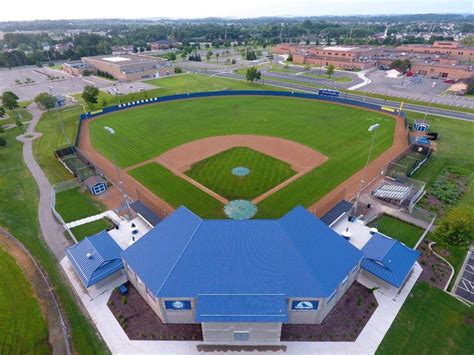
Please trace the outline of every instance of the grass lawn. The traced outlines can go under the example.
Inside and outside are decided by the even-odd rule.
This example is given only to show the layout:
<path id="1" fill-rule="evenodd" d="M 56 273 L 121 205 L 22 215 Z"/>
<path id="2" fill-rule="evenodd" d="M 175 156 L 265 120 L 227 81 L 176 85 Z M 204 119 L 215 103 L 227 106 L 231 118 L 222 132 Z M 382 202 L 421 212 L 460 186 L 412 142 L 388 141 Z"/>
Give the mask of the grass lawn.
<path id="1" fill-rule="evenodd" d="M 82 192 L 79 188 L 75 188 L 62 192 L 56 194 L 56 210 L 62 217 L 66 223 L 67 223 L 104 212 L 105 208 L 90 197 L 88 192 Z"/>
<path id="2" fill-rule="evenodd" d="M 101 219 L 96 221 L 78 226 L 71 229 L 71 231 L 79 242 L 81 240 L 87 237 L 96 234 L 104 230 L 109 228 L 111 225 L 106 219 Z"/>
<path id="3" fill-rule="evenodd" d="M 54 151 L 74 143 L 79 120 L 79 114 L 83 112 L 81 106 L 76 107 L 70 107 L 62 109 L 57 112 L 45 112 L 42 116 L 36 127 L 37 132 L 42 132 L 43 136 L 33 142 L 33 151 L 36 160 L 46 175 L 51 184 L 75 178 L 63 166 L 54 155 Z"/>
<path id="4" fill-rule="evenodd" d="M 47 274 L 58 296 L 58 300 L 68 319 L 75 352 L 82 354 L 102 354 L 107 352 L 105 345 L 97 335 L 95 329 L 82 312 L 66 281 L 59 270 L 59 265 L 45 244 L 39 233 L 38 212 L 38 194 L 37 185 L 29 173 L 23 161 L 22 154 L 22 144 L 15 140 L 15 136 L 22 132 L 16 128 L 1 134 L 7 141 L 7 146 L 0 148 L 0 158 L 2 169 L 0 176 L 0 201 L 8 201 L 8 203 L 0 203 L 0 225 L 6 229 L 25 245 Z M 27 353 L 20 349 L 16 352 L 14 348 L 11 352 L 20 354 Z M 35 333 L 38 329 L 31 329 L 31 334 Z M 16 306 L 14 312 L 20 311 Z M 18 342 L 15 346 L 22 346 Z"/>
<path id="5" fill-rule="evenodd" d="M 90 122 L 90 131 L 93 147 L 111 159 L 103 127 L 109 126 L 115 129 L 113 144 L 120 166 L 126 167 L 157 156 L 174 147 L 197 139 L 220 135 L 239 134 L 250 134 L 274 136 L 302 143 L 330 157 L 325 163 L 263 201 L 259 205 L 259 217 L 279 217 L 293 207 L 299 204 L 308 206 L 350 176 L 364 165 L 370 143 L 370 135 L 367 131 L 367 127 L 375 123 L 381 123 L 381 131 L 375 143 L 374 158 L 392 145 L 395 120 L 385 115 L 344 106 L 328 104 L 323 102 L 298 99 L 267 97 L 224 97 L 220 98 L 196 99 L 162 103 L 119 112 Z M 153 179 L 147 179 L 151 186 L 156 184 Z M 350 141 L 350 149 L 342 148 Z M 200 215 L 208 212 L 195 210 Z M 168 189 L 167 185 L 159 189 Z"/>
<path id="6" fill-rule="evenodd" d="M 420 283 L 415 285 L 411 293 L 378 349 L 377 354 L 471 354 L 474 346 L 474 308 L 470 308 L 439 289 L 431 287 L 425 283 Z"/>
<path id="7" fill-rule="evenodd" d="M 132 170 L 128 173 L 175 208 L 184 205 L 191 210 L 203 218 L 224 218 L 223 204 L 206 193 L 172 173 L 162 166 L 156 163 L 150 163 Z"/>
<path id="8" fill-rule="evenodd" d="M 337 82 L 351 82 L 352 80 L 352 78 L 348 76 L 329 76 L 326 74 L 317 74 L 313 72 L 308 72 L 310 73 L 305 73 L 304 76 L 315 78 L 330 80 Z"/>
<path id="9" fill-rule="evenodd" d="M 0 290 L 0 354 L 51 354 L 51 349 L 48 340 L 48 330 L 39 305 L 38 301 L 34 296 L 30 285 L 19 266 L 16 263 L 15 259 L 0 247 L 0 282 L 2 286 Z"/>
<path id="10" fill-rule="evenodd" d="M 250 200 L 259 196 L 297 173 L 291 169 L 291 165 L 282 161 L 248 148 L 236 147 L 201 161 L 193 165 L 190 170 L 185 174 L 222 196 L 229 200 L 238 199 L 246 199 Z M 251 170 L 248 176 L 239 177 L 232 174 L 231 170 L 236 167 L 245 167 Z"/>
<path id="11" fill-rule="evenodd" d="M 423 233 L 423 229 L 388 215 L 383 215 L 379 218 L 378 218 L 370 223 L 370 226 L 376 226 L 380 232 L 395 239 L 397 239 L 402 242 L 408 246 L 413 248 Z"/>

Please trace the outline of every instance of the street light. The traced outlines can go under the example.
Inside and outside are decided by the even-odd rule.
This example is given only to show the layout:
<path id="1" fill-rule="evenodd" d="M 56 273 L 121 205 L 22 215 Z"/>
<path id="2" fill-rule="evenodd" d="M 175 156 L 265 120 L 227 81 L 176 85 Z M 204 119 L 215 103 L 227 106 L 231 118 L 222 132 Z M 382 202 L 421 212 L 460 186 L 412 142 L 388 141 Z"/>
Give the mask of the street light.
<path id="1" fill-rule="evenodd" d="M 353 209 L 353 215 L 357 216 L 357 210 L 359 202 L 360 196 L 362 192 L 366 177 L 368 169 L 368 167 L 371 157 L 375 140 L 375 136 L 376 132 L 380 126 L 380 124 L 373 124 L 375 125 L 371 125 L 368 129 L 368 132 L 373 132 L 371 143 L 363 175 L 362 180 L 361 178 L 359 190 L 357 194 Z"/>
<path id="2" fill-rule="evenodd" d="M 128 197 L 126 192 L 123 186 L 123 182 L 121 177 L 120 170 L 118 166 L 116 154 L 114 148 L 113 150 L 112 141 L 112 136 L 115 135 L 115 131 L 112 127 L 105 126 L 104 128 L 109 134 L 108 133 L 109 141 L 109 149 L 112 154 L 116 171 L 117 177 L 119 181 L 119 190 L 122 192 L 125 204 L 128 211 L 130 214 L 130 207 Z"/>

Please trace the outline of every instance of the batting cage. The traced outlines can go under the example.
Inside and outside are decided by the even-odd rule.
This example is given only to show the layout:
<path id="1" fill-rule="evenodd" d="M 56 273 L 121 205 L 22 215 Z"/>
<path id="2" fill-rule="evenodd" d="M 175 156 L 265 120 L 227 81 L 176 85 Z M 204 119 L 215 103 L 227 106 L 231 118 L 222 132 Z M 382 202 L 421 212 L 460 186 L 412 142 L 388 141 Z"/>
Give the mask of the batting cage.
<path id="1" fill-rule="evenodd" d="M 90 163 L 80 151 L 74 146 L 67 146 L 69 147 L 62 148 L 55 151 L 55 155 L 57 158 L 70 173 L 81 181 L 83 181 L 89 177 L 96 175 L 100 175 L 101 173 L 94 164 Z"/>

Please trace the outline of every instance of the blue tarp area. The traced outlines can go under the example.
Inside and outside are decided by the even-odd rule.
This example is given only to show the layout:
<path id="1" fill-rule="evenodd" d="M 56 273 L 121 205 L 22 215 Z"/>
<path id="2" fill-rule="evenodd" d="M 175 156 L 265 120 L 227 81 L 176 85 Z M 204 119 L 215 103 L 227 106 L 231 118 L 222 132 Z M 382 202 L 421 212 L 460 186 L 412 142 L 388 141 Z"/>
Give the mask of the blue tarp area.
<path id="1" fill-rule="evenodd" d="M 70 261 L 79 277 L 85 286 L 89 287 L 93 285 L 124 267 L 120 255 L 122 250 L 119 246 L 110 236 L 105 230 L 95 235 L 87 237 L 78 243 L 70 247 L 65 250 L 66 255 Z"/>
<path id="2" fill-rule="evenodd" d="M 196 315 L 196 322 L 287 322 L 288 318 L 287 309 L 288 307 L 285 295 L 199 295 L 197 298 Z"/>
<path id="3" fill-rule="evenodd" d="M 379 278 L 398 288 L 402 286 L 413 267 L 420 254 L 419 252 L 406 246 L 396 239 L 392 239 L 376 232 L 362 249 L 365 258 L 362 260 L 361 267 Z"/>

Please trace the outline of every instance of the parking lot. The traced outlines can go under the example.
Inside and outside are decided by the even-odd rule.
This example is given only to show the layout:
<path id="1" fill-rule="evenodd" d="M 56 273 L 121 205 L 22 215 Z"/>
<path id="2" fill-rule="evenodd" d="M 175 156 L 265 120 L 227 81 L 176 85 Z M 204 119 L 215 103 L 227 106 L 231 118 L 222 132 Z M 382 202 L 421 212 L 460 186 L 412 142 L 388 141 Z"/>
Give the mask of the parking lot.
<path id="1" fill-rule="evenodd" d="M 90 77 L 83 79 L 68 74 L 62 71 L 48 68 L 28 67 L 20 67 L 22 68 L 0 69 L 0 92 L 8 90 L 12 91 L 22 100 L 32 99 L 42 92 L 48 92 L 51 86 L 53 95 L 63 95 L 81 92 L 85 86 L 93 84 L 99 87 L 110 85 L 110 83 L 101 79 Z"/>
<path id="2" fill-rule="evenodd" d="M 455 290 L 455 294 L 469 302 L 474 303 L 474 254 L 471 249 L 468 253 L 467 262 L 463 271 L 462 269 L 462 274 L 458 284 Z"/>
<path id="3" fill-rule="evenodd" d="M 382 70 L 375 70 L 365 74 L 372 82 L 368 85 L 359 89 L 366 92 L 382 94 L 414 100 L 430 101 L 433 96 L 433 102 L 442 104 L 470 108 L 474 108 L 474 99 L 472 98 L 447 94 L 444 92 L 453 84 L 444 83 L 444 79 L 433 79 L 421 76 L 415 77 L 389 78 L 385 76 L 386 72 Z M 432 84 L 436 82 L 434 89 Z"/>

